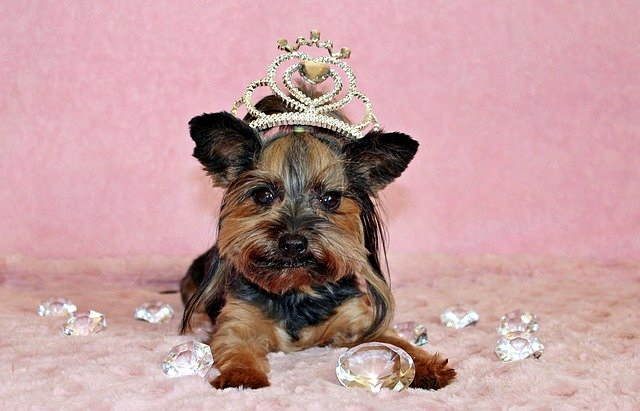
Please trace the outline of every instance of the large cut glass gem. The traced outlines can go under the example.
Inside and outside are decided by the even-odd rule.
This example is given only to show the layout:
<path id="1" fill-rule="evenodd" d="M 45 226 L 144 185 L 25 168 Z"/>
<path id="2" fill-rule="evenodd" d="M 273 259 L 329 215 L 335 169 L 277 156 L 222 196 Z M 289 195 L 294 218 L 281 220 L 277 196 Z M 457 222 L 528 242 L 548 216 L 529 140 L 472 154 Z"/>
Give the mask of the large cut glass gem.
<path id="1" fill-rule="evenodd" d="M 518 331 L 532 333 L 538 331 L 539 325 L 536 316 L 532 313 L 520 310 L 516 310 L 502 316 L 497 330 L 500 335 L 505 335 L 509 333 Z"/>
<path id="2" fill-rule="evenodd" d="M 538 358 L 543 354 L 544 346 L 535 335 L 524 332 L 517 331 L 515 332 L 509 333 L 501 337 L 496 344 L 495 352 L 499 359 L 505 362 L 515 361 L 525 359 L 529 357 Z"/>
<path id="3" fill-rule="evenodd" d="M 213 357 L 210 347 L 206 344 L 195 341 L 191 341 L 173 347 L 160 365 L 164 374 L 170 377 L 178 377 L 196 375 L 203 377 L 209 372 L 213 364 Z"/>
<path id="4" fill-rule="evenodd" d="M 407 322 L 396 323 L 393 327 L 396 332 L 403 338 L 410 342 L 416 346 L 420 346 L 424 345 L 428 343 L 428 336 L 426 328 L 423 324 L 416 323 L 415 321 L 405 321 Z"/>
<path id="5" fill-rule="evenodd" d="M 441 321 L 444 326 L 451 328 L 460 329 L 471 325 L 475 325 L 479 319 L 479 316 L 477 312 L 462 305 L 457 305 L 447 308 L 441 315 Z"/>
<path id="6" fill-rule="evenodd" d="M 65 316 L 72 315 L 77 309 L 76 305 L 69 300 L 64 298 L 56 297 L 52 297 L 40 303 L 37 313 L 41 316 Z"/>
<path id="7" fill-rule="evenodd" d="M 136 308 L 134 315 L 135 319 L 146 321 L 150 323 L 161 323 L 166 322 L 173 318 L 174 312 L 173 308 L 169 304 L 158 301 L 154 301 L 150 302 L 147 302 Z"/>
<path id="8" fill-rule="evenodd" d="M 415 375 L 415 369 L 413 359 L 403 350 L 390 344 L 373 342 L 359 345 L 348 350 L 339 357 L 336 369 L 336 374 L 339 381 L 343 386 L 365 388 L 373 392 L 378 392 L 384 388 L 396 391 L 402 391 L 410 385 Z"/>
<path id="9" fill-rule="evenodd" d="M 96 334 L 106 329 L 107 323 L 104 315 L 98 312 L 92 310 L 88 312 L 79 313 L 70 317 L 63 326 L 63 334 L 71 336 L 86 336 Z"/>

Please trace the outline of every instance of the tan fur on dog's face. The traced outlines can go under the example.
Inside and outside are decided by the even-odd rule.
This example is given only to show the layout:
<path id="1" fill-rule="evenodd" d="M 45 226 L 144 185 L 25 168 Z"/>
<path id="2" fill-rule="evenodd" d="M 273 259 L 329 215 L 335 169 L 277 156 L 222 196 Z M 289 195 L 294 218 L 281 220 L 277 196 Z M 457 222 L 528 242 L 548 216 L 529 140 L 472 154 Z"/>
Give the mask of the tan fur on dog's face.
<path id="1" fill-rule="evenodd" d="M 221 256 L 232 263 L 238 270 L 262 287 L 275 293 L 281 293 L 291 289 L 337 280 L 353 271 L 354 267 L 365 265 L 367 252 L 364 246 L 359 206 L 347 190 L 348 184 L 341 153 L 308 133 L 292 133 L 275 139 L 266 144 L 257 159 L 255 168 L 241 175 L 229 187 L 224 199 L 221 213 L 218 243 Z M 286 259 L 280 252 L 278 242 L 284 232 L 304 236 L 308 242 L 308 260 L 299 266 L 287 267 L 279 263 Z M 269 189 L 275 198 L 271 204 L 265 206 L 255 201 L 254 195 L 256 190 Z M 328 208 L 323 202 L 327 195 L 339 196 L 339 204 L 334 208 Z"/>

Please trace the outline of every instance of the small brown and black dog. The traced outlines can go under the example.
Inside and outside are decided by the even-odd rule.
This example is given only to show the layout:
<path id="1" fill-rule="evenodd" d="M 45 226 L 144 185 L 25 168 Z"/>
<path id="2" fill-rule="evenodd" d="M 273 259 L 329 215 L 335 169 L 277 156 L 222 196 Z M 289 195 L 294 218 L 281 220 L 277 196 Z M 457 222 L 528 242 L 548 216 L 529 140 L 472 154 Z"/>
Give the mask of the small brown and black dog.
<path id="1" fill-rule="evenodd" d="M 267 354 L 275 351 L 292 352 L 316 346 L 350 347 L 369 341 L 389 343 L 402 348 L 412 356 L 417 370 L 412 387 L 430 389 L 443 388 L 455 378 L 455 371 L 447 366 L 448 360 L 415 347 L 397 335 L 390 326 L 394 306 L 391 292 L 381 267 L 380 256 L 384 251 L 383 227 L 374 202 L 377 192 L 401 175 L 415 155 L 419 144 L 406 134 L 371 131 L 361 139 L 351 140 L 324 129 L 312 127 L 285 127 L 267 140 L 248 125 L 249 117 L 243 121 L 226 112 L 197 116 L 190 121 L 190 134 L 196 145 L 194 153 L 217 187 L 226 188 L 220 211 L 217 241 L 213 247 L 194 261 L 181 283 L 181 293 L 185 308 L 181 332 L 188 332 L 196 313 L 207 314 L 214 326 L 209 340 L 220 374 L 210 383 L 217 388 L 234 387 L 257 388 L 269 386 Z M 266 114 L 288 111 L 280 99 L 270 95 L 256 105 Z"/>

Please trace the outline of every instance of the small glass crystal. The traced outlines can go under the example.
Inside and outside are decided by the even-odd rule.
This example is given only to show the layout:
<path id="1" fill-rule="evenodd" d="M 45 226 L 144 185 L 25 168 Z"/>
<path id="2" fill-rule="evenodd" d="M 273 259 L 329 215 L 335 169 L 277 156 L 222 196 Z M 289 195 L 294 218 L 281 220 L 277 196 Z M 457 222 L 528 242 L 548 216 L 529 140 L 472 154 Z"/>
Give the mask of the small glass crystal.
<path id="1" fill-rule="evenodd" d="M 71 336 L 86 336 L 98 333 L 106 329 L 107 323 L 104 315 L 98 312 L 91 310 L 92 311 L 80 313 L 70 317 L 63 326 L 63 334 Z"/>
<path id="2" fill-rule="evenodd" d="M 499 339 L 496 345 L 495 352 L 499 359 L 505 362 L 515 361 L 525 359 L 529 357 L 538 358 L 543 354 L 544 346 L 535 335 L 524 332 L 517 331 L 506 334 Z"/>
<path id="3" fill-rule="evenodd" d="M 150 302 L 147 302 L 136 308 L 134 315 L 135 319 L 146 321 L 150 323 L 161 323 L 166 322 L 173 318 L 174 312 L 173 308 L 169 304 L 158 301 L 154 301 Z"/>
<path id="4" fill-rule="evenodd" d="M 522 332 L 535 333 L 539 328 L 537 317 L 532 313 L 520 310 L 516 310 L 502 316 L 497 330 L 500 335 L 505 335 L 511 332 L 521 331 Z"/>
<path id="5" fill-rule="evenodd" d="M 423 324 L 419 324 L 414 321 L 406 321 L 394 325 L 394 330 L 403 338 L 410 342 L 416 346 L 420 346 L 424 345 L 428 343 L 428 336 L 426 328 Z"/>
<path id="6" fill-rule="evenodd" d="M 52 297 L 40 303 L 37 311 L 38 315 L 43 316 L 68 316 L 73 314 L 77 309 L 76 305 L 69 300 L 64 298 L 56 297 Z"/>
<path id="7" fill-rule="evenodd" d="M 170 377 L 178 377 L 196 375 L 203 377 L 206 375 L 213 365 L 213 358 L 211 350 L 208 345 L 195 341 L 191 341 L 173 347 L 160 365 L 164 374 Z"/>
<path id="8" fill-rule="evenodd" d="M 451 328 L 460 329 L 468 326 L 475 325 L 479 319 L 479 316 L 477 312 L 462 305 L 456 305 L 446 309 L 441 315 L 441 321 L 444 326 Z"/>
<path id="9" fill-rule="evenodd" d="M 336 374 L 339 381 L 344 387 L 352 387 L 365 388 L 373 392 L 379 392 L 384 388 L 396 391 L 402 391 L 410 385 L 415 375 L 415 369 L 413 360 L 404 350 L 389 344 L 373 342 L 359 345 L 348 350 L 339 357 L 336 369 Z"/>

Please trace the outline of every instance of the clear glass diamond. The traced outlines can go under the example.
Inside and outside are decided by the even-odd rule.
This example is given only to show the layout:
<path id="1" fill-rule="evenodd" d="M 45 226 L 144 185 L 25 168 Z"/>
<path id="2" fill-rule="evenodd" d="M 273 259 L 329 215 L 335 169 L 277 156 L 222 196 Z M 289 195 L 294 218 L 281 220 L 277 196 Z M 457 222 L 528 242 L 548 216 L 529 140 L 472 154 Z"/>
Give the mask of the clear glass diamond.
<path id="1" fill-rule="evenodd" d="M 58 297 L 52 297 L 40 303 L 37 311 L 38 315 L 43 316 L 68 316 L 73 314 L 77 309 L 76 305 L 69 300 L 64 298 Z"/>
<path id="2" fill-rule="evenodd" d="M 506 334 L 499 339 L 496 345 L 495 352 L 499 359 L 505 362 L 515 361 L 525 359 L 529 357 L 538 358 L 543 354 L 544 346 L 535 335 L 524 332 L 517 331 Z"/>
<path id="3" fill-rule="evenodd" d="M 428 343 L 428 336 L 426 327 L 422 324 L 419 324 L 414 321 L 408 321 L 395 324 L 393 328 L 400 336 L 410 342 L 416 346 L 420 346 L 424 345 Z"/>
<path id="4" fill-rule="evenodd" d="M 203 377 L 206 375 L 213 365 L 213 357 L 210 347 L 206 344 L 195 341 L 191 341 L 173 347 L 163 361 L 161 365 L 163 373 L 170 377 L 178 377 L 196 375 Z"/>
<path id="5" fill-rule="evenodd" d="M 518 331 L 532 333 L 538 331 L 539 325 L 536 316 L 532 313 L 520 310 L 515 310 L 501 317 L 497 332 L 501 335 L 505 335 L 509 333 Z"/>
<path id="6" fill-rule="evenodd" d="M 98 333 L 106 329 L 107 323 L 104 315 L 98 312 L 91 310 L 92 311 L 76 314 L 68 319 L 63 327 L 63 334 L 71 336 L 86 336 Z"/>
<path id="7" fill-rule="evenodd" d="M 441 321 L 444 326 L 451 328 L 460 329 L 468 326 L 475 325 L 479 319 L 479 316 L 477 312 L 462 305 L 456 305 L 446 309 L 441 315 Z"/>
<path id="8" fill-rule="evenodd" d="M 413 360 L 404 350 L 389 344 L 373 342 L 359 345 L 348 350 L 339 357 L 336 369 L 336 374 L 339 381 L 344 387 L 352 387 L 365 388 L 373 392 L 378 392 L 384 388 L 396 391 L 402 391 L 410 385 L 415 375 L 415 369 Z"/>
<path id="9" fill-rule="evenodd" d="M 136 308 L 134 315 L 135 319 L 146 321 L 150 323 L 161 323 L 169 321 L 174 315 L 174 310 L 169 304 L 158 301 L 153 301 L 151 302 L 147 302 Z"/>

